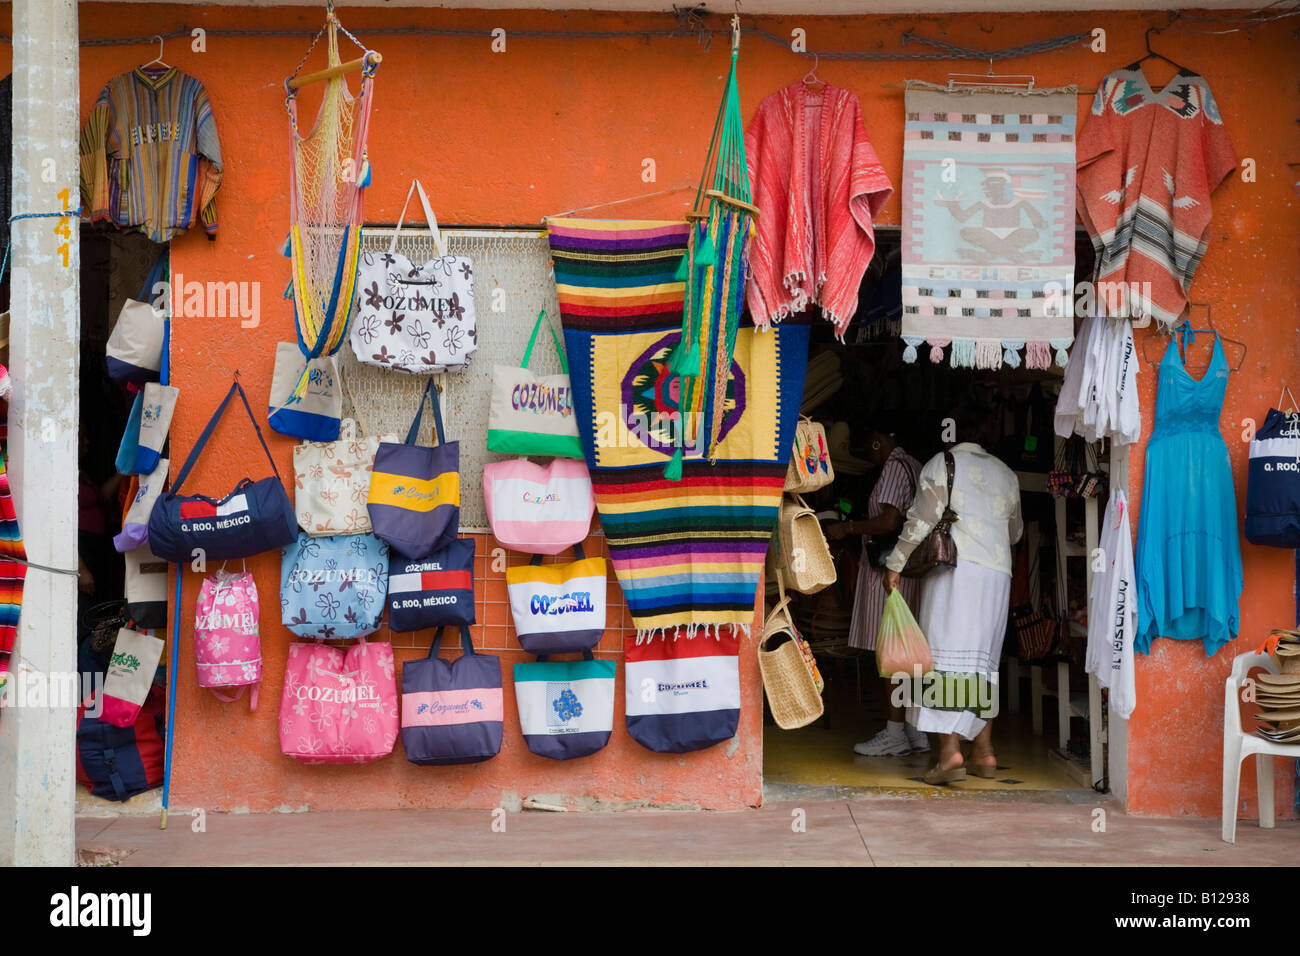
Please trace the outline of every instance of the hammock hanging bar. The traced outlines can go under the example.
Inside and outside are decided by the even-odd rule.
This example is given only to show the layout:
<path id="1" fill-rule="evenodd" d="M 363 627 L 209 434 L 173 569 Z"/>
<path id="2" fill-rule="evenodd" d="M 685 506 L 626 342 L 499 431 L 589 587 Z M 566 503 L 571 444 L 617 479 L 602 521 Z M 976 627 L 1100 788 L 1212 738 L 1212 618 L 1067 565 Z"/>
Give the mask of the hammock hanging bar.
<path id="1" fill-rule="evenodd" d="M 752 204 L 738 91 L 737 68 L 740 38 L 739 17 L 732 17 L 731 65 L 694 204 L 686 219 L 691 223 L 688 251 L 677 277 L 686 284 L 681 338 L 669 362 L 677 376 L 679 417 L 674 454 L 665 467 L 665 478 L 679 481 L 686 447 L 694 449 L 701 458 L 712 458 L 727 408 L 733 354 L 743 298 L 750 224 L 759 212 Z"/>
<path id="2" fill-rule="evenodd" d="M 300 77 L 294 77 L 287 80 L 290 90 L 298 90 L 317 82 L 324 81 L 355 72 L 362 72 L 369 68 L 372 73 L 382 60 L 380 53 L 369 51 L 364 56 Z"/>
<path id="3" fill-rule="evenodd" d="M 291 212 L 287 252 L 292 262 L 292 294 L 299 347 L 304 357 L 303 368 L 289 402 L 304 398 L 307 388 L 307 362 L 320 356 L 334 354 L 343 343 L 353 301 L 362 230 L 364 188 L 371 180 L 366 150 L 375 71 L 382 59 L 343 27 L 329 3 L 325 22 L 291 76 L 285 80 L 286 106 L 290 121 L 292 150 L 290 202 Z M 326 83 L 315 121 L 305 134 L 299 126 L 296 91 L 316 82 Z M 327 37 L 328 68 L 300 77 L 301 70 L 322 36 Z M 337 47 L 340 32 L 362 50 L 361 56 L 344 64 Z M 343 77 L 353 72 L 361 72 L 360 92 L 353 97 Z"/>

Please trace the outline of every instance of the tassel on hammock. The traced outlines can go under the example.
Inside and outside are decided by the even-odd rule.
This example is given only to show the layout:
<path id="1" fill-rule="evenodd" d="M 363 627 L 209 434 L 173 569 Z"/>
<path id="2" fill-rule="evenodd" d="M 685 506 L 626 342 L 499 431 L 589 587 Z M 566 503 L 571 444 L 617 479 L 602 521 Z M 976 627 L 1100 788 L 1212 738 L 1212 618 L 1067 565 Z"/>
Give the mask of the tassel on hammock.
<path id="1" fill-rule="evenodd" d="M 329 3 L 326 22 L 285 84 L 287 109 L 291 127 L 292 157 L 290 176 L 291 220 L 287 243 L 292 261 L 292 286 L 298 343 L 305 363 L 290 402 L 306 395 L 308 360 L 335 353 L 346 338 L 348 319 L 353 302 L 363 220 L 363 189 L 371 180 L 366 150 L 375 71 L 382 57 L 364 46 L 342 26 Z M 301 132 L 297 110 L 297 89 L 320 80 L 326 84 L 315 120 L 308 133 Z M 321 37 L 328 36 L 328 69 L 302 77 L 297 76 Z M 363 56 L 347 64 L 340 61 L 337 36 L 340 31 L 363 51 Z M 361 72 L 360 92 L 355 98 L 348 92 L 344 75 L 357 70 Z"/>
<path id="2" fill-rule="evenodd" d="M 680 274 L 686 284 L 681 338 L 669 360 L 669 368 L 678 376 L 677 401 L 681 416 L 673 455 L 663 471 L 668 480 L 681 480 L 684 448 L 692 447 L 701 458 L 712 458 L 722 427 L 740 314 L 743 310 L 748 241 L 752 222 L 759 212 L 752 204 L 737 83 L 737 64 L 740 38 L 739 17 L 732 17 L 733 37 L 730 68 L 697 195 L 691 213 L 688 251 Z"/>

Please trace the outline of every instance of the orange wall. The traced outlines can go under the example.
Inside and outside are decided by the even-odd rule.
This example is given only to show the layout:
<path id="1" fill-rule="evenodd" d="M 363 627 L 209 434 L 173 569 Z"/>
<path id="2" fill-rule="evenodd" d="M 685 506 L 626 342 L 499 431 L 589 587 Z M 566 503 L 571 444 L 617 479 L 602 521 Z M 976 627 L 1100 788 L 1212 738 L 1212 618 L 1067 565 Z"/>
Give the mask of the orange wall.
<path id="1" fill-rule="evenodd" d="M 381 35 L 370 44 L 383 52 L 369 142 L 375 180 L 367 195 L 367 219 L 393 222 L 413 173 L 424 180 L 443 223 L 535 224 L 546 214 L 696 182 L 727 65 L 727 43 L 716 38 L 707 53 L 692 39 L 549 40 L 511 37 L 505 54 L 492 54 L 487 40 Z M 267 677 L 258 714 L 216 702 L 196 688 L 188 649 L 180 660 L 174 805 L 253 809 L 455 805 L 496 806 L 504 792 L 737 807 L 759 802 L 761 765 L 760 697 L 751 644 L 743 649 L 744 715 L 738 744 L 683 757 L 650 755 L 622 733 L 619 713 L 611 747 L 594 757 L 563 766 L 528 755 L 510 712 L 501 757 L 470 768 L 416 769 L 398 754 L 371 767 L 301 768 L 278 753 L 275 722 L 288 635 L 269 619 L 262 628 Z M 1297 386 L 1297 252 L 1300 242 L 1292 161 L 1300 159 L 1294 26 L 1283 22 L 1220 37 L 1175 30 L 1161 37 L 1157 47 L 1208 76 L 1239 154 L 1257 160 L 1258 182 L 1231 180 L 1215 194 L 1213 239 L 1193 290 L 1193 300 L 1212 302 L 1218 328 L 1250 345 L 1246 363 L 1230 384 L 1223 425 L 1232 453 L 1239 507 L 1244 503 L 1246 444 L 1236 439 L 1243 417 L 1261 419 L 1286 379 Z M 189 448 L 236 367 L 256 407 L 265 409 L 275 341 L 292 337 L 291 310 L 276 297 L 288 275 L 279 248 L 287 228 L 288 143 L 281 82 L 307 47 L 305 38 L 209 38 L 205 54 L 170 41 L 165 58 L 205 82 L 217 115 L 226 169 L 215 244 L 194 233 L 174 242 L 173 269 L 195 279 L 261 281 L 264 317 L 259 329 L 242 330 L 234 320 L 179 323 L 173 339 L 173 376 L 183 395 L 173 428 L 176 448 Z M 1271 627 L 1295 620 L 1291 555 L 1243 544 L 1246 577 L 1240 640 L 1208 661 L 1198 644 L 1158 641 L 1152 656 L 1138 660 L 1138 709 L 1131 722 L 1129 786 L 1132 810 L 1148 814 L 1218 814 L 1222 684 L 1231 655 L 1253 647 Z M 1034 71 L 1040 86 L 1074 83 L 1089 89 L 1107 72 L 1138 58 L 1146 25 L 1165 22 L 1163 12 L 763 19 L 762 25 L 779 36 L 803 26 L 813 49 L 895 50 L 905 29 L 977 48 L 1001 48 L 1102 26 L 1108 33 L 1108 53 L 1093 53 L 1083 46 L 1014 61 L 1006 69 Z M 82 36 L 103 37 L 187 26 L 263 29 L 319 26 L 319 9 L 126 6 L 82 6 Z M 822 61 L 819 75 L 860 95 L 869 133 L 895 181 L 901 172 L 902 93 L 880 85 L 913 77 L 934 80 L 974 64 Z M 363 39 L 369 27 L 421 24 L 480 29 L 666 29 L 671 18 L 580 13 L 484 13 L 343 8 L 344 23 Z M 739 74 L 743 110 L 748 117 L 763 96 L 803 75 L 806 62 L 774 43 L 746 37 Z M 209 455 L 195 474 L 194 489 L 217 493 L 246 473 L 263 473 L 242 423 L 220 429 L 215 447 L 241 447 L 243 455 Z M 154 55 L 142 47 L 86 47 L 80 57 L 83 116 L 107 78 Z M 691 194 L 683 192 L 594 213 L 615 216 L 680 216 Z M 251 561 L 264 596 L 276 594 L 278 555 Z M 1145 365 L 1140 380 L 1148 435 L 1156 375 Z M 271 443 L 283 474 L 291 471 L 291 440 L 276 436 Z M 191 621 L 198 577 L 189 575 L 182 620 Z M 1132 463 L 1132 495 L 1141 502 L 1141 445 Z M 658 166 L 655 184 L 640 179 L 646 157 Z M 1253 806 L 1253 776 L 1247 766 L 1243 788 Z M 897 196 L 881 220 L 898 223 Z M 505 650 L 506 667 L 521 656 Z"/>

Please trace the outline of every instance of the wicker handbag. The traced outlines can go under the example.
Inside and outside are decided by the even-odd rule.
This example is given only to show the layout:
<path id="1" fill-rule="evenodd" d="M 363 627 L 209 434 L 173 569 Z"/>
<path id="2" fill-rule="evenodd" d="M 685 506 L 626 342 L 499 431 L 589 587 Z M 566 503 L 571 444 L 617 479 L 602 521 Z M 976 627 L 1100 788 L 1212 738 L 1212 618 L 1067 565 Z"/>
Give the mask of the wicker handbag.
<path id="1" fill-rule="evenodd" d="M 950 506 L 955 475 L 955 462 L 951 451 L 945 451 L 944 455 L 947 477 L 948 505 L 925 539 L 913 550 L 901 572 L 902 576 L 912 578 L 922 577 L 939 567 L 955 567 L 957 563 L 957 547 L 951 535 L 951 526 L 959 518 Z"/>
<path id="2" fill-rule="evenodd" d="M 799 495 L 783 497 L 779 512 L 778 531 L 780 554 L 779 566 L 792 589 L 804 594 L 814 594 L 836 581 L 836 571 L 828 546 L 815 513 Z"/>
<path id="3" fill-rule="evenodd" d="M 807 658 L 812 654 L 795 628 L 788 611 L 789 598 L 785 594 L 767 617 L 757 651 L 759 666 L 770 709 L 778 726 L 787 730 L 806 726 L 819 718 L 824 711 L 820 683 L 814 664 L 810 669 Z"/>
<path id="4" fill-rule="evenodd" d="M 797 425 L 791 456 L 784 487 L 784 491 L 800 494 L 815 491 L 831 483 L 834 479 L 834 473 L 829 453 L 825 430 L 822 424 L 812 421 L 806 417 L 801 417 Z"/>

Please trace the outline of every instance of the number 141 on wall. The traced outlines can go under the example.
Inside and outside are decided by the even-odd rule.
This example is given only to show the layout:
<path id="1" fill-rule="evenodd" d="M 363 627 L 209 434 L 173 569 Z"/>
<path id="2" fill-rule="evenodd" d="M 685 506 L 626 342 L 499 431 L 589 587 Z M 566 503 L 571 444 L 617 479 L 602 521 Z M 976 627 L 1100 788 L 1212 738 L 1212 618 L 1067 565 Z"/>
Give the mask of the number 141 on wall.
<path id="1" fill-rule="evenodd" d="M 56 224 L 53 231 L 55 235 L 66 240 L 57 247 L 56 251 L 62 258 L 62 264 L 65 269 L 69 266 L 69 243 L 71 232 L 69 221 L 70 217 L 65 215 L 56 217 Z M 61 202 L 63 211 L 69 210 L 70 193 L 68 188 L 63 188 L 57 195 Z"/>

